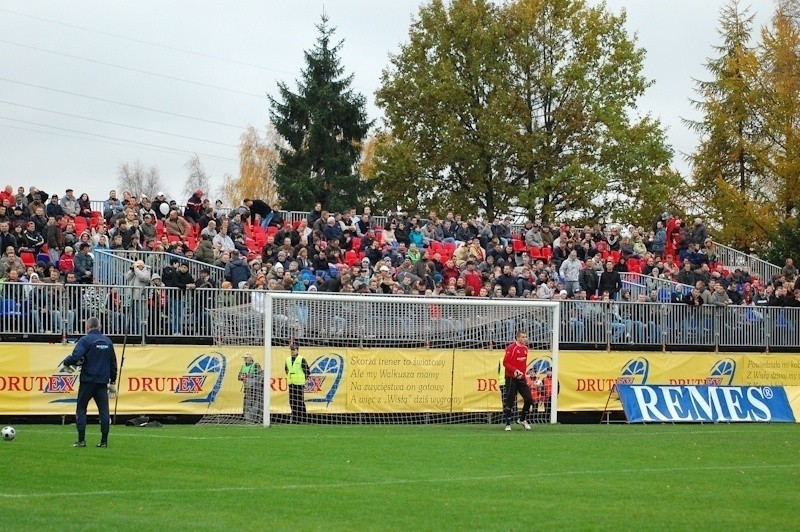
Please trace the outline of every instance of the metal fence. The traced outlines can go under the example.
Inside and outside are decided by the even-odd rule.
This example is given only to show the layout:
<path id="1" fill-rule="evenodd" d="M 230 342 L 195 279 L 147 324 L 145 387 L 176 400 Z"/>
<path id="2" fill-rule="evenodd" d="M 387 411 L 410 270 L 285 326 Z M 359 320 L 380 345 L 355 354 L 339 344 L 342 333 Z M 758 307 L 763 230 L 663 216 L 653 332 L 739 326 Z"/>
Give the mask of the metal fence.
<path id="1" fill-rule="evenodd" d="M 209 307 L 250 301 L 248 293 L 205 289 L 188 290 L 171 287 L 150 287 L 134 288 L 127 286 L 98 284 L 26 283 L 6 283 L 2 285 L 0 304 L 0 337 L 26 338 L 34 336 L 63 337 L 83 334 L 83 320 L 94 315 L 100 318 L 104 332 L 110 335 L 140 337 L 143 344 L 149 338 L 176 336 L 196 337 L 206 341 L 212 340 L 207 311 Z"/>
<path id="2" fill-rule="evenodd" d="M 561 344 L 590 345 L 609 348 L 621 345 L 645 346 L 669 348 L 682 347 L 695 347 L 705 349 L 747 348 L 753 350 L 768 350 L 776 348 L 792 348 L 800 346 L 800 338 L 797 328 L 800 323 L 800 308 L 741 306 L 716 307 L 710 306 L 693 307 L 680 303 L 647 303 L 566 301 L 562 303 Z"/>
<path id="3" fill-rule="evenodd" d="M 718 261 L 725 267 L 732 271 L 737 268 L 747 268 L 751 275 L 755 275 L 764 282 L 771 280 L 773 276 L 781 273 L 781 267 L 775 265 L 759 258 L 718 243 L 714 243 L 717 251 Z"/>
<path id="4" fill-rule="evenodd" d="M 293 223 L 308 219 L 310 212 L 306 211 L 280 211 L 285 220 Z M 388 217 L 372 215 L 371 218 L 371 223 L 373 227 L 384 227 L 388 221 Z"/>
<path id="5" fill-rule="evenodd" d="M 83 333 L 82 321 L 91 316 L 99 316 L 106 334 L 118 336 L 127 335 L 137 337 L 141 343 L 164 342 L 166 337 L 181 337 L 204 343 L 212 343 L 213 337 L 209 311 L 226 307 L 256 308 L 263 300 L 264 290 L 184 289 L 168 287 L 133 288 L 122 285 L 93 284 L 9 283 L 2 283 L 0 306 L 0 336 L 5 339 L 23 339 L 38 337 L 49 341 Z M 649 303 L 561 301 L 561 343 L 567 346 L 609 349 L 625 345 L 638 347 L 667 349 L 688 347 L 706 350 L 738 348 L 761 351 L 800 348 L 800 308 L 739 306 L 694 308 L 680 303 Z M 326 313 L 340 317 L 336 322 L 336 340 L 366 345 L 371 342 L 368 330 L 363 335 L 355 329 L 342 336 L 342 331 L 348 331 L 346 314 L 326 307 Z M 305 330 L 307 342 L 316 339 L 322 342 L 330 339 L 320 330 Z M 398 296 L 396 319 L 403 320 L 403 296 Z M 297 315 L 297 323 L 308 322 L 309 315 Z M 288 318 L 284 316 L 279 324 L 284 327 Z M 507 324 L 512 329 L 519 324 Z"/>
<path id="6" fill-rule="evenodd" d="M 692 291 L 692 286 L 669 280 L 646 275 L 639 273 L 625 272 L 620 274 L 622 285 L 622 289 L 629 291 L 633 302 L 641 293 L 651 299 L 654 293 L 659 302 L 671 302 L 676 295 L 682 296 Z M 598 272 L 598 277 L 600 276 L 600 272 Z"/>
<path id="7" fill-rule="evenodd" d="M 93 275 L 101 284 L 112 285 L 126 285 L 125 275 L 136 260 L 141 260 L 150 268 L 151 272 L 161 274 L 165 266 L 171 265 L 172 260 L 177 260 L 188 265 L 188 272 L 197 280 L 201 270 L 205 269 L 209 270 L 211 278 L 216 284 L 220 284 L 224 276 L 224 268 L 191 259 L 175 254 L 164 252 L 129 250 L 107 250 L 97 249 L 92 252 L 95 259 Z"/>

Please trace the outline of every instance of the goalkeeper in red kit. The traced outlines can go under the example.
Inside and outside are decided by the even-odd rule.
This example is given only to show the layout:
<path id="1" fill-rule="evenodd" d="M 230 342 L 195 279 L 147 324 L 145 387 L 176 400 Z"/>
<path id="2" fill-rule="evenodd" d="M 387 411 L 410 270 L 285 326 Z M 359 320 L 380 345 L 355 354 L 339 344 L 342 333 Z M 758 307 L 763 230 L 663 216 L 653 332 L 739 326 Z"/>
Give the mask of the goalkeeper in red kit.
<path id="1" fill-rule="evenodd" d="M 531 391 L 526 381 L 525 374 L 527 367 L 527 357 L 528 353 L 527 342 L 527 333 L 520 331 L 516 335 L 515 341 L 506 348 L 503 364 L 505 371 L 505 396 L 503 406 L 503 410 L 506 423 L 505 430 L 511 431 L 512 411 L 517 399 L 517 393 L 522 396 L 524 403 L 518 422 L 527 430 L 532 429 L 527 420 L 527 416 L 531 409 L 532 405 Z"/>

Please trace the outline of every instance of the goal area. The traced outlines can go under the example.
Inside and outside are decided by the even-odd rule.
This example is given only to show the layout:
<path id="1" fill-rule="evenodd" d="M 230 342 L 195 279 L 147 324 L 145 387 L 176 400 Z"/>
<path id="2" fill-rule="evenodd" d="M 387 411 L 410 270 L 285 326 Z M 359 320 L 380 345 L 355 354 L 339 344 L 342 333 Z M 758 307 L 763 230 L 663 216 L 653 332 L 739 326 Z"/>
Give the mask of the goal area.
<path id="1" fill-rule="evenodd" d="M 559 307 L 557 302 L 508 299 L 456 298 L 253 291 L 242 290 L 226 304 L 207 309 L 216 344 L 228 367 L 219 390 L 199 423 L 203 424 L 248 423 L 252 424 L 291 423 L 415 424 L 426 423 L 503 423 L 501 390 L 504 351 L 520 331 L 528 334 L 528 371 L 534 409 L 527 420 L 533 423 L 555 423 L 557 406 Z M 293 366 L 293 347 L 306 363 Z M 295 376 L 290 386 L 287 364 Z"/>

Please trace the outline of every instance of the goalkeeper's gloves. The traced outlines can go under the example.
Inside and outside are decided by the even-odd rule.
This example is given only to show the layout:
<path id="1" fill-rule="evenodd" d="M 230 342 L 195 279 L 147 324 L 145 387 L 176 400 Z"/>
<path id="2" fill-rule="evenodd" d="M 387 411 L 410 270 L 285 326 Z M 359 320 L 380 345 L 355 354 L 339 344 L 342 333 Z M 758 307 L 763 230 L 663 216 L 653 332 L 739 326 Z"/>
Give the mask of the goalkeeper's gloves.
<path id="1" fill-rule="evenodd" d="M 117 389 L 116 385 L 112 384 L 108 384 L 108 394 L 110 398 L 115 398 L 117 395 Z"/>
<path id="2" fill-rule="evenodd" d="M 63 363 L 67 360 L 65 358 L 59 365 L 58 371 L 61 373 L 66 373 L 71 374 L 80 369 L 84 362 L 84 358 L 82 356 L 76 364 L 66 365 Z"/>
<path id="3" fill-rule="evenodd" d="M 519 379 L 523 377 L 523 373 L 519 370 L 515 370 L 514 373 L 514 378 Z"/>
<path id="4" fill-rule="evenodd" d="M 61 364 L 58 369 L 59 374 L 60 373 L 66 373 L 71 374 L 75 372 L 76 371 L 76 367 L 72 366 L 68 366 Z"/>

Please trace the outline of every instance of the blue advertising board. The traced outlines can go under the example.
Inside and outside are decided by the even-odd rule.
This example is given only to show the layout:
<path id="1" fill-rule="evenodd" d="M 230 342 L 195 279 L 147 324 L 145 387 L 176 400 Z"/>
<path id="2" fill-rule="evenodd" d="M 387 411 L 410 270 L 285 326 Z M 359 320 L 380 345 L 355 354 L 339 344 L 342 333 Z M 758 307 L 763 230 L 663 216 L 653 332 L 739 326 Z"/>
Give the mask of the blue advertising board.
<path id="1" fill-rule="evenodd" d="M 723 386 L 689 385 L 674 386 L 658 385 L 618 385 L 618 391 L 623 408 L 629 423 L 664 422 L 687 422 L 691 423 L 712 422 L 796 422 L 784 388 L 779 386 Z"/>

